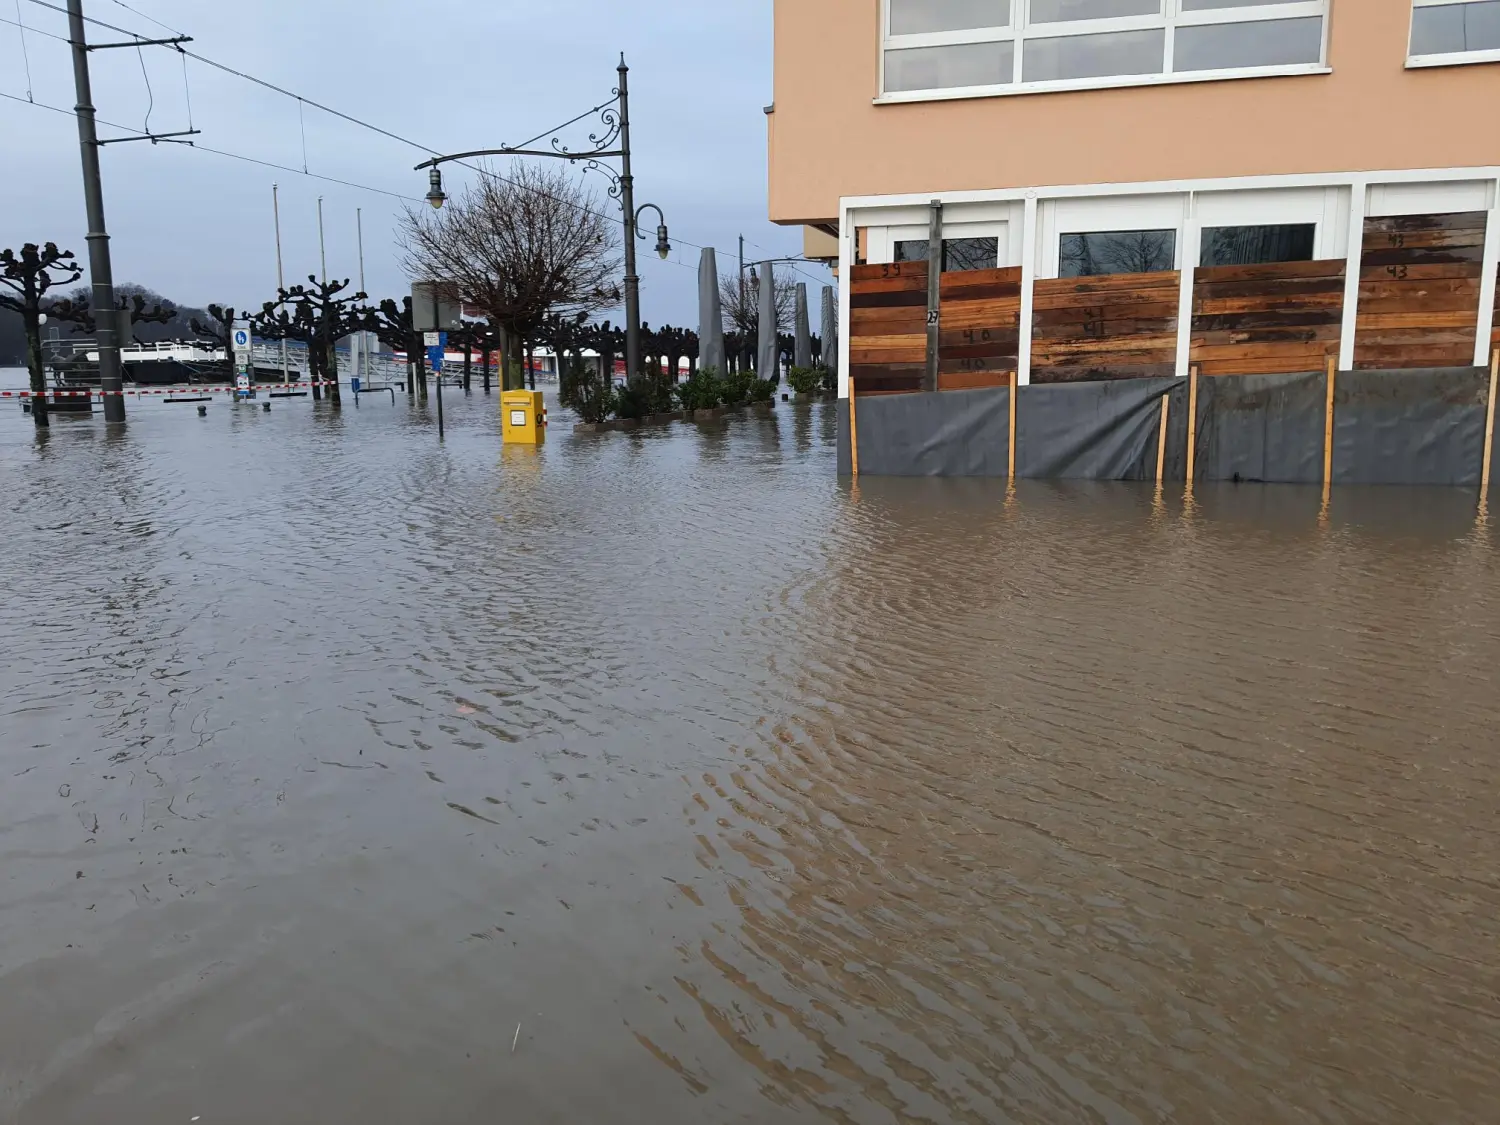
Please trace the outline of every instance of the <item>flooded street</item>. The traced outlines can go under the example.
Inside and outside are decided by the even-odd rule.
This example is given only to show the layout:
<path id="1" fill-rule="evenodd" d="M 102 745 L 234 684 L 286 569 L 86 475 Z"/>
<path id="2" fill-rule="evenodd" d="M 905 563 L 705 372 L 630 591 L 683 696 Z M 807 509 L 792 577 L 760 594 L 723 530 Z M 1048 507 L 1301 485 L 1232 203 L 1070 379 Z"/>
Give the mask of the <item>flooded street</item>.
<path id="1" fill-rule="evenodd" d="M 369 395 L 358 408 L 134 405 L 124 433 L 62 417 L 40 444 L 14 404 L 0 408 L 0 1121 L 8 1125 L 344 1123 L 1184 1123 L 1375 1125 L 1494 1122 L 1500 1099 L 1500 531 L 1462 491 L 1342 490 L 1323 513 L 1318 489 L 1216 486 L 1157 498 L 1151 486 L 953 480 L 836 480 L 834 406 L 778 406 L 776 418 L 575 437 L 561 411 L 545 450 L 500 449 L 496 400 L 453 392 L 442 446 L 426 409 Z"/>

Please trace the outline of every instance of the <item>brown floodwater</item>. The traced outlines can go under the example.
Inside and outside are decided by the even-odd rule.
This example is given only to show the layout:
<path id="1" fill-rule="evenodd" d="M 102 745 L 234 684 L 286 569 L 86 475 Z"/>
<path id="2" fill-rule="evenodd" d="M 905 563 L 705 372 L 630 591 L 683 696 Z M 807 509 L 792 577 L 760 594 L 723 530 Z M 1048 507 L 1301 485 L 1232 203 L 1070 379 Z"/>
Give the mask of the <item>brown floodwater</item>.
<path id="1" fill-rule="evenodd" d="M 1480 1123 L 1500 1119 L 1500 535 L 1466 492 L 1345 490 L 1213 486 L 1193 499 L 1139 485 L 835 479 L 832 406 L 631 434 L 572 437 L 562 420 L 544 451 L 499 449 L 494 399 L 450 397 L 444 446 L 421 408 L 369 399 L 356 409 L 135 406 L 128 431 L 63 418 L 40 444 L 19 412 L 0 412 L 0 1121 L 7 1125 L 585 1122 L 722 1123 Z"/>

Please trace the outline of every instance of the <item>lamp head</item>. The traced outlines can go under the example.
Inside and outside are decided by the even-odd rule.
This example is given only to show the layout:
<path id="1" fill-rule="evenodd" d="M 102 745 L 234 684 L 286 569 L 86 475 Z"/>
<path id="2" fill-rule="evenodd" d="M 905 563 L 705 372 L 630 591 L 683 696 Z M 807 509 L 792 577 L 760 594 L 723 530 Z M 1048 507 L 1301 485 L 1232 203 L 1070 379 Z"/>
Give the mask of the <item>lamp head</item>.
<path id="1" fill-rule="evenodd" d="M 657 243 L 656 250 L 659 256 L 662 260 L 666 260 L 671 252 L 672 248 L 668 235 L 668 229 L 664 222 L 657 228 Z"/>
<path id="2" fill-rule="evenodd" d="M 426 197 L 427 202 L 436 210 L 441 209 L 447 198 L 443 188 L 441 170 L 435 166 L 430 170 L 430 190 Z"/>

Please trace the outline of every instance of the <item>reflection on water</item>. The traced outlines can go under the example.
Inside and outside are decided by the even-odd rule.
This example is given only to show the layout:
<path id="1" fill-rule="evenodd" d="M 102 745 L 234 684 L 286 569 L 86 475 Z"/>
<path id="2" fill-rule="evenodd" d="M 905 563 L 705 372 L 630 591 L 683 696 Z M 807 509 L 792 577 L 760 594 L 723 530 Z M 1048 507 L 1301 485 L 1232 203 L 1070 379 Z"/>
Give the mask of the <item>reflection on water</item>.
<path id="1" fill-rule="evenodd" d="M 192 416 L 143 407 L 120 437 L 69 419 L 39 443 L 19 416 L 0 415 L 0 477 L 7 495 L 0 646 L 0 1122 L 495 1121 L 712 1122 L 1480 1122 L 1500 1100 L 1495 674 L 1500 647 L 1496 534 L 1463 492 L 1357 492 L 1237 487 L 1156 496 L 1150 486 L 982 482 L 833 479 L 831 408 L 781 409 L 777 419 L 554 440 L 543 450 L 498 450 L 493 400 L 455 398 L 442 447 L 423 408 L 369 401 L 337 418 L 303 403 Z"/>

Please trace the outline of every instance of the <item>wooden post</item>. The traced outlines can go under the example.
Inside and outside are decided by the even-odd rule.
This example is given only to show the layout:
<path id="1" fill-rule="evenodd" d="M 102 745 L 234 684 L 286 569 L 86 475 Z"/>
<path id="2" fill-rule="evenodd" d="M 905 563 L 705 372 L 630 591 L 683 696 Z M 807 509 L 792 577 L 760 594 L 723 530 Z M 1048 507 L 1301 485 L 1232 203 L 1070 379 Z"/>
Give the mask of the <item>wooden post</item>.
<path id="1" fill-rule="evenodd" d="M 1008 480 L 1013 482 L 1016 474 L 1017 407 L 1018 387 L 1018 373 L 1015 369 L 1009 373 L 1009 427 L 1008 450 Z"/>
<path id="2" fill-rule="evenodd" d="M 1332 486 L 1334 421 L 1336 380 L 1338 361 L 1336 356 L 1329 355 L 1327 362 L 1327 389 L 1325 423 L 1324 478 L 1325 492 Z"/>
<path id="3" fill-rule="evenodd" d="M 930 206 L 928 258 L 928 269 L 926 371 L 923 390 L 935 393 L 939 388 L 940 322 L 940 291 L 943 256 L 943 205 L 941 200 L 933 199 Z"/>
<path id="4" fill-rule="evenodd" d="M 1190 486 L 1194 483 L 1196 466 L 1197 425 L 1200 370 L 1198 365 L 1193 365 L 1190 370 L 1186 482 Z"/>
<path id="5" fill-rule="evenodd" d="M 1170 397 L 1170 392 L 1162 396 L 1161 405 L 1160 427 L 1156 469 L 1156 480 L 1158 484 L 1162 483 L 1164 476 L 1166 449 L 1168 437 L 1168 432 Z"/>
<path id="6" fill-rule="evenodd" d="M 851 468 L 853 477 L 857 479 L 859 472 L 856 403 L 856 388 L 854 375 L 849 376 L 849 402 L 851 450 Z"/>
<path id="7" fill-rule="evenodd" d="M 1492 352 L 1484 448 L 1484 457 L 1481 475 L 1481 501 L 1486 503 L 1491 479 L 1494 448 L 1494 432 L 1496 412 L 1497 383 L 1500 383 L 1500 349 Z"/>

